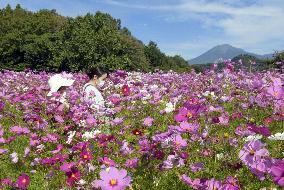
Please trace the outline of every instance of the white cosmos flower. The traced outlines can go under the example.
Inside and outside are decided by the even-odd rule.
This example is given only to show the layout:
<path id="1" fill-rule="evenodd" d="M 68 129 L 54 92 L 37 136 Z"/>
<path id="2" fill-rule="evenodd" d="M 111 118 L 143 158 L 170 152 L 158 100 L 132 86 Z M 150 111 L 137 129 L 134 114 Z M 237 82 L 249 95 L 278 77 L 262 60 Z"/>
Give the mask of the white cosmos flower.
<path id="1" fill-rule="evenodd" d="M 173 104 L 170 102 L 166 104 L 166 108 L 163 110 L 167 113 L 169 113 L 175 110 L 175 104 Z"/>
<path id="2" fill-rule="evenodd" d="M 222 153 L 218 153 L 220 154 L 216 154 L 217 160 L 219 160 L 223 158 L 224 158 L 224 154 Z"/>
<path id="3" fill-rule="evenodd" d="M 80 185 L 85 185 L 87 182 L 84 180 L 82 179 L 78 181 L 77 184 Z"/>
<path id="4" fill-rule="evenodd" d="M 94 138 L 97 134 L 101 133 L 101 131 L 99 130 L 94 130 L 96 131 L 92 131 L 88 132 L 88 131 L 83 134 L 82 137 L 84 139 L 87 141 L 90 139 Z"/>
<path id="5" fill-rule="evenodd" d="M 10 154 L 11 161 L 14 163 L 17 163 L 18 161 L 18 156 L 16 152 L 14 152 Z"/>
<path id="6" fill-rule="evenodd" d="M 86 121 L 84 120 L 80 120 L 79 126 L 82 127 L 86 127 Z"/>
<path id="7" fill-rule="evenodd" d="M 76 131 L 71 131 L 67 133 L 69 134 L 68 139 L 66 143 L 69 144 L 70 144 L 72 140 L 76 133 Z"/>
<path id="8" fill-rule="evenodd" d="M 268 139 L 273 140 L 284 140 L 284 132 L 280 133 L 277 133 L 268 137 Z"/>
<path id="9" fill-rule="evenodd" d="M 260 139 L 264 136 L 257 134 L 255 135 L 250 135 L 244 138 L 245 142 L 246 141 L 259 140 Z"/>

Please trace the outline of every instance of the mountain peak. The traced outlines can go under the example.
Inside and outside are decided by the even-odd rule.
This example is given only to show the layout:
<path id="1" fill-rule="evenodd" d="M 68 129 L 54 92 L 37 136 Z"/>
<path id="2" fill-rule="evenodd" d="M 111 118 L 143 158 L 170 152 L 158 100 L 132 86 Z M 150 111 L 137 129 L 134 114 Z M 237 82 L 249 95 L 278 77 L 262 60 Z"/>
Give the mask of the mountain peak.
<path id="1" fill-rule="evenodd" d="M 260 57 L 264 57 L 263 56 L 252 53 L 247 52 L 244 50 L 240 48 L 233 47 L 232 45 L 228 44 L 222 44 L 214 47 L 209 50 L 201 55 L 193 59 L 189 60 L 189 63 L 192 64 L 200 64 L 213 63 L 220 59 L 231 59 L 239 55 L 244 54 L 253 55 L 260 58 Z"/>

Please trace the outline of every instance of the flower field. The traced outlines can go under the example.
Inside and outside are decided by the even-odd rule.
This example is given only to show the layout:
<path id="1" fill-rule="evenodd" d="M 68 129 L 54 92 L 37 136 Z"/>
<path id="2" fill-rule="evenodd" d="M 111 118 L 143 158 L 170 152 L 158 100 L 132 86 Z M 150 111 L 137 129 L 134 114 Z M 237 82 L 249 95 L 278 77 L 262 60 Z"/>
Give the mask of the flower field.
<path id="1" fill-rule="evenodd" d="M 51 74 L 45 73 L 3 71 L 0 76 L 0 189 L 100 189 L 104 190 L 143 189 L 207 189 L 211 190 L 266 189 L 281 189 L 284 185 L 284 107 L 283 74 L 271 71 L 255 73 L 250 73 L 242 70 L 234 71 L 232 62 L 227 62 L 227 67 L 222 73 L 217 73 L 212 70 L 202 74 L 166 72 L 158 71 L 154 73 L 127 72 L 119 70 L 110 74 L 104 85 L 100 87 L 106 100 L 108 108 L 104 113 L 98 112 L 82 97 L 82 87 L 87 81 L 87 76 L 79 73 L 62 73 L 65 77 L 75 79 L 74 84 L 67 90 L 68 108 L 58 102 L 46 97 L 49 90 L 47 82 Z"/>

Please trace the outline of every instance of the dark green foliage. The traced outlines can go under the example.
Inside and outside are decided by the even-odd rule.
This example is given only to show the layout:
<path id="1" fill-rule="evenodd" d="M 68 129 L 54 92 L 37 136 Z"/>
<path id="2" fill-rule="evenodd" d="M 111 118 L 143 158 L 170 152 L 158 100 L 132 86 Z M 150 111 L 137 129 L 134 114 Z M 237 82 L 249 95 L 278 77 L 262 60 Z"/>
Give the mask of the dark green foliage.
<path id="1" fill-rule="evenodd" d="M 121 20 L 115 19 L 109 14 L 98 12 L 94 14 L 89 13 L 84 16 L 79 16 L 75 18 L 64 17 L 57 14 L 55 10 L 41 10 L 37 12 L 31 12 L 23 9 L 18 4 L 14 10 L 8 4 L 5 9 L 0 9 L 0 69 L 7 69 L 21 71 L 27 68 L 35 70 L 54 71 L 52 72 L 69 71 L 74 72 L 83 71 L 92 65 L 100 65 L 105 70 L 113 71 L 118 69 L 147 71 L 151 69 L 179 70 L 186 71 L 190 68 L 181 57 L 168 57 L 162 53 L 154 42 L 150 42 L 146 48 L 143 43 L 132 36 L 130 31 L 126 28 L 121 28 Z"/>
<path id="2" fill-rule="evenodd" d="M 151 69 L 173 70 L 177 71 L 182 72 L 190 71 L 191 69 L 192 68 L 188 65 L 187 61 L 180 56 L 177 55 L 172 57 L 171 56 L 167 56 L 163 53 L 160 50 L 155 42 L 151 41 L 150 41 L 148 45 L 145 48 L 145 53 L 150 65 Z"/>

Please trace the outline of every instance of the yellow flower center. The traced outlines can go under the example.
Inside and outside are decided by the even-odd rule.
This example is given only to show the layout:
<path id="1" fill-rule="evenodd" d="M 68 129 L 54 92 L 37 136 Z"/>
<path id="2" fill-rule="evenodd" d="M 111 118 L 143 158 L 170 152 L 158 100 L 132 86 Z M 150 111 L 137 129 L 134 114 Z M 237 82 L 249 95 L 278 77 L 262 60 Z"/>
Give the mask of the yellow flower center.
<path id="1" fill-rule="evenodd" d="M 83 158 L 86 159 L 89 157 L 86 155 L 84 155 Z"/>
<path id="2" fill-rule="evenodd" d="M 188 112 L 187 115 L 188 118 L 191 118 L 193 116 L 191 112 Z"/>
<path id="3" fill-rule="evenodd" d="M 276 90 L 274 93 L 274 96 L 278 96 L 279 94 L 278 90 L 277 92 Z"/>
<path id="4" fill-rule="evenodd" d="M 255 151 L 254 150 L 250 150 L 250 155 L 254 155 Z"/>
<path id="5" fill-rule="evenodd" d="M 229 134 L 228 133 L 224 133 L 224 137 L 227 138 L 229 137 Z"/>
<path id="6" fill-rule="evenodd" d="M 23 179 L 22 182 L 23 183 L 25 184 L 27 181 L 26 179 Z"/>
<path id="7" fill-rule="evenodd" d="M 111 179 L 110 181 L 110 185 L 113 186 L 117 185 L 117 180 L 115 179 Z"/>
<path id="8" fill-rule="evenodd" d="M 103 162 L 107 165 L 109 165 L 111 163 L 108 161 Z"/>

